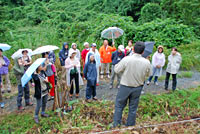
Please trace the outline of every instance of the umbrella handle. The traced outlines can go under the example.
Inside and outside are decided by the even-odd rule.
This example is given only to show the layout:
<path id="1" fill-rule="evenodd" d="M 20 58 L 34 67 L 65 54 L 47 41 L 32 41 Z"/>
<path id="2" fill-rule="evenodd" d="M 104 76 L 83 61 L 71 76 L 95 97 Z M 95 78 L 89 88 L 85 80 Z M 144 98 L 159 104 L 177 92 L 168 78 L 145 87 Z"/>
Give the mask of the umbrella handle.
<path id="1" fill-rule="evenodd" d="M 112 33 L 112 46 L 114 42 L 113 33 L 112 31 Z"/>

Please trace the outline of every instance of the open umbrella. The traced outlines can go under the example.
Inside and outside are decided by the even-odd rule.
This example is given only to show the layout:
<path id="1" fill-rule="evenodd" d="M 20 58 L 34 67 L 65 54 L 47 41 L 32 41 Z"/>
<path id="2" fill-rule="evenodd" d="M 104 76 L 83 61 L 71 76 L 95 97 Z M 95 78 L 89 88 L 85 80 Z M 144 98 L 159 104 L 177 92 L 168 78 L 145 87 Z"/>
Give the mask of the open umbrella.
<path id="1" fill-rule="evenodd" d="M 0 43 L 0 49 L 2 49 L 4 51 L 8 50 L 12 47 L 10 45 L 6 44 Z"/>
<path id="2" fill-rule="evenodd" d="M 27 48 L 28 49 L 20 49 L 14 53 L 11 57 L 13 59 L 20 57 L 21 57 L 23 51 L 28 51 L 28 56 L 31 56 L 32 54 L 32 50 Z"/>
<path id="3" fill-rule="evenodd" d="M 46 58 L 40 58 L 38 59 L 30 66 L 22 77 L 21 79 L 22 87 L 24 87 L 32 77 L 32 75 L 39 66 L 45 62 Z"/>
<path id="4" fill-rule="evenodd" d="M 145 48 L 144 52 L 142 56 L 146 58 L 148 56 L 153 52 L 153 49 L 155 42 L 145 42 Z"/>
<path id="5" fill-rule="evenodd" d="M 101 37 L 107 38 L 108 39 L 112 39 L 113 43 L 115 41 L 113 40 L 121 36 L 122 34 L 123 36 L 124 31 L 122 29 L 115 27 L 110 27 L 106 29 L 101 32 Z"/>
<path id="6" fill-rule="evenodd" d="M 53 51 L 59 49 L 57 46 L 49 45 L 45 45 L 47 46 L 43 46 L 38 48 L 34 50 L 32 55 L 41 54 L 47 52 Z"/>

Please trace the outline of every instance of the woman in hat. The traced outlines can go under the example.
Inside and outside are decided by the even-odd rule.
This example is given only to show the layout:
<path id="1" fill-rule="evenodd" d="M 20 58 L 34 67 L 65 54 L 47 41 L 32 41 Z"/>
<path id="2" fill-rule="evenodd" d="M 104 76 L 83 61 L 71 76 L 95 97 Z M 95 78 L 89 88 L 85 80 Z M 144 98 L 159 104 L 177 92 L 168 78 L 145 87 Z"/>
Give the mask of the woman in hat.
<path id="1" fill-rule="evenodd" d="M 154 84 L 157 85 L 158 85 L 158 78 L 162 73 L 162 69 L 165 64 L 165 56 L 163 52 L 164 49 L 163 46 L 159 45 L 157 50 L 154 54 L 152 58 L 153 73 L 149 78 L 147 82 L 147 85 L 149 85 L 153 77 L 155 77 L 154 80 Z"/>

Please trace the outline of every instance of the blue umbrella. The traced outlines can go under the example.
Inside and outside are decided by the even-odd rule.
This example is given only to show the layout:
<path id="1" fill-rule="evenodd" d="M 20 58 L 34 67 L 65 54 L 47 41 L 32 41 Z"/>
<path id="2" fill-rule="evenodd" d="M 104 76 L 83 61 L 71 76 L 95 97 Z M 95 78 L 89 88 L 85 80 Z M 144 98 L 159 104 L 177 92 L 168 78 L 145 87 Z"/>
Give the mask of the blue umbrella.
<path id="1" fill-rule="evenodd" d="M 6 44 L 4 44 L 0 43 L 0 49 L 2 49 L 4 51 L 8 50 L 12 47 L 10 45 Z"/>
<path id="2" fill-rule="evenodd" d="M 30 66 L 22 77 L 21 79 L 22 87 L 24 87 L 32 77 L 32 75 L 39 66 L 45 62 L 46 58 L 40 58 L 38 59 Z"/>
<path id="3" fill-rule="evenodd" d="M 155 42 L 145 42 L 145 48 L 144 52 L 142 56 L 146 58 L 148 56 L 151 54 L 152 54 L 153 50 L 153 49 Z"/>

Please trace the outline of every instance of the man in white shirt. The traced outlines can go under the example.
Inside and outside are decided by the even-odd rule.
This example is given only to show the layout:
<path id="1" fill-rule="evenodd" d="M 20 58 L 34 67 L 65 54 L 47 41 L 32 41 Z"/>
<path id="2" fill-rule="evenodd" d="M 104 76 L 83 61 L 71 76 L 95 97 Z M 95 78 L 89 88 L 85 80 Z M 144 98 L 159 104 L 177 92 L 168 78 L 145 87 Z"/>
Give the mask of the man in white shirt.
<path id="1" fill-rule="evenodd" d="M 138 107 L 139 100 L 144 83 L 145 79 L 151 74 L 151 65 L 149 60 L 142 57 L 145 47 L 144 42 L 136 42 L 135 46 L 134 47 L 134 53 L 132 56 L 128 56 L 124 58 L 116 65 L 114 69 L 116 73 L 122 73 L 122 75 L 120 83 L 120 88 L 117 95 L 115 104 L 114 123 L 114 127 L 120 126 L 121 125 L 121 121 L 123 110 L 127 103 L 128 100 L 129 104 L 129 112 L 127 120 L 126 126 L 131 126 L 135 125 L 137 107 Z"/>

